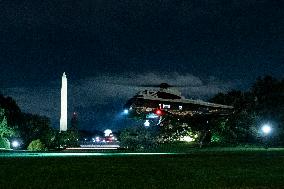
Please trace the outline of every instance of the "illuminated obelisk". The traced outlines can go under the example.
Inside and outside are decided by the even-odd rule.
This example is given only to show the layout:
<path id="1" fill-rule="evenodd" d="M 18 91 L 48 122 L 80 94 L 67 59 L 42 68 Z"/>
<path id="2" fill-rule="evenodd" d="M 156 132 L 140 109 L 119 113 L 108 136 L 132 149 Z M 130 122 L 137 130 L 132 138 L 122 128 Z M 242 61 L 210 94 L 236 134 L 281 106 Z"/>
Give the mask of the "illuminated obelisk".
<path id="1" fill-rule="evenodd" d="M 61 109 L 60 126 L 60 132 L 63 131 L 67 131 L 67 78 L 65 73 L 64 71 L 62 78 L 61 95 Z"/>

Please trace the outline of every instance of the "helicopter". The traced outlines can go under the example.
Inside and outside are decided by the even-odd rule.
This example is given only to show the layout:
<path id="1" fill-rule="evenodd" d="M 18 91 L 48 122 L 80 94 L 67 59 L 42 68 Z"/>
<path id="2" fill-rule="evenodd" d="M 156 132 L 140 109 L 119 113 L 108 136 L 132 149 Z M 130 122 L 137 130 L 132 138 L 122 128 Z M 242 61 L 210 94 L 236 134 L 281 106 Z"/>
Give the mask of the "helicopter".
<path id="1" fill-rule="evenodd" d="M 213 103 L 207 102 L 202 100 L 198 100 L 188 99 L 181 95 L 181 92 L 173 88 L 173 86 L 166 83 L 162 83 L 158 85 L 143 85 L 143 87 L 160 88 L 158 89 L 149 89 L 138 92 L 135 96 L 128 100 L 124 106 L 124 114 L 126 114 L 130 117 L 139 117 L 144 119 L 159 118 L 159 122 L 158 125 L 163 121 L 163 117 L 169 117 L 181 119 L 185 119 L 199 117 L 224 116 L 230 115 L 233 111 L 233 107 L 231 106 Z"/>

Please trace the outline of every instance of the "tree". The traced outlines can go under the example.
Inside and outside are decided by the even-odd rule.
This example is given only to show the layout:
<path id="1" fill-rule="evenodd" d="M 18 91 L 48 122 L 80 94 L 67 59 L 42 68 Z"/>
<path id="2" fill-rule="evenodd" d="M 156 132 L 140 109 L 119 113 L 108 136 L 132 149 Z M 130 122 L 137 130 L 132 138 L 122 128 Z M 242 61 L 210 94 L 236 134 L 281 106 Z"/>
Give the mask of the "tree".
<path id="1" fill-rule="evenodd" d="M 78 147 L 79 145 L 78 138 L 79 140 L 79 133 L 75 131 L 69 130 L 66 131 L 58 133 L 57 138 L 58 147 Z"/>
<path id="2" fill-rule="evenodd" d="M 219 93 L 209 100 L 211 102 L 216 103 L 233 106 L 236 111 L 238 111 L 240 110 L 254 107 L 254 98 L 251 92 L 245 92 L 234 90 L 232 90 L 225 94 L 223 93 Z"/>
<path id="3" fill-rule="evenodd" d="M 40 137 L 40 139 L 47 149 L 54 149 L 58 147 L 57 136 L 58 131 L 57 131 L 54 129 L 50 127 L 49 126 L 48 130 L 45 131 Z"/>
<path id="4" fill-rule="evenodd" d="M 228 143 L 232 143 L 236 141 L 236 135 L 232 129 L 230 128 L 230 124 L 228 124 L 228 119 L 223 118 L 219 118 L 212 121 L 212 131 L 211 129 L 212 136 L 210 141 L 212 142 L 210 143 L 224 144 Z"/>
<path id="5" fill-rule="evenodd" d="M 198 136 L 199 137 L 201 132 L 197 128 L 199 127 L 193 127 L 192 120 L 186 120 L 180 121 L 177 119 L 169 119 L 168 121 L 164 123 L 161 127 L 159 131 L 159 142 L 172 142 L 179 141 L 183 138 L 186 137 L 190 137 L 198 140 Z"/>
<path id="6" fill-rule="evenodd" d="M 269 76 L 267 76 L 263 78 L 258 78 L 256 82 L 253 86 L 251 90 L 253 95 L 255 96 L 255 110 L 260 114 L 264 116 L 268 116 L 272 118 L 278 118 L 284 115 L 284 83 L 273 78 Z"/>
<path id="7" fill-rule="evenodd" d="M 40 151 L 45 150 L 45 145 L 39 140 L 41 139 L 36 139 L 38 140 L 34 140 L 29 144 L 27 149 L 31 151 Z"/>
<path id="8" fill-rule="evenodd" d="M 41 139 L 42 143 L 46 141 L 46 134 L 50 132 L 51 127 L 50 126 L 50 121 L 48 117 L 38 115 L 30 114 L 26 114 L 26 113 L 22 115 L 23 119 L 23 123 L 22 124 L 19 128 L 20 133 L 21 137 L 26 145 L 26 147 L 32 141 L 37 139 Z"/>
<path id="9" fill-rule="evenodd" d="M 0 95 L 0 108 L 1 106 L 4 110 L 5 108 L 5 117 L 6 115 L 8 125 L 13 128 L 16 126 L 20 125 L 22 121 L 21 119 L 21 115 L 22 115 L 21 111 L 15 100 L 10 97 L 4 97 L 1 93 Z"/>
<path id="10" fill-rule="evenodd" d="M 156 132 L 152 129 L 150 128 L 146 128 L 143 126 L 135 126 L 137 127 L 128 128 L 123 130 L 120 135 L 119 137 L 120 139 L 120 144 L 121 146 L 131 150 L 135 150 L 150 149 L 156 147 L 157 143 L 157 136 Z"/>
<path id="11" fill-rule="evenodd" d="M 10 137 L 14 135 L 15 135 L 15 133 L 14 129 L 13 129 L 9 127 L 8 126 L 7 120 L 5 114 L 4 116 L 5 110 L 1 108 L 0 109 L 0 121 L 1 119 L 0 124 L 0 137 L 3 138 Z"/>
<path id="12" fill-rule="evenodd" d="M 1 148 L 6 149 L 10 149 L 10 143 L 8 139 L 6 138 L 0 138 L 0 150 Z"/>
<path id="13" fill-rule="evenodd" d="M 10 97 L 5 97 L 0 94 L 0 133 L 0 137 L 8 137 L 15 136 L 20 137 L 24 144 L 23 147 L 27 147 L 30 142 L 36 139 L 40 139 L 48 148 L 53 148 L 55 145 L 55 135 L 54 131 L 51 126 L 49 118 L 43 116 L 25 113 L 22 113 L 16 102 Z M 6 110 L 5 111 L 1 109 L 1 107 Z"/>
<path id="14" fill-rule="evenodd" d="M 250 90 L 245 92 L 235 91 L 231 91 L 225 94 L 220 93 L 211 99 L 212 102 L 230 105 L 234 106 L 235 113 L 230 116 L 225 124 L 225 131 L 223 128 L 224 125 L 220 124 L 215 124 L 213 130 L 216 136 L 222 134 L 222 136 L 238 143 L 254 143 L 258 141 L 259 129 L 260 125 L 265 122 L 274 122 L 274 130 L 277 131 L 273 137 L 278 138 L 280 142 L 284 143 L 284 139 L 280 136 L 284 136 L 284 80 L 280 81 L 270 76 L 262 77 L 258 78 Z M 276 137 L 276 133 L 280 135 Z"/>

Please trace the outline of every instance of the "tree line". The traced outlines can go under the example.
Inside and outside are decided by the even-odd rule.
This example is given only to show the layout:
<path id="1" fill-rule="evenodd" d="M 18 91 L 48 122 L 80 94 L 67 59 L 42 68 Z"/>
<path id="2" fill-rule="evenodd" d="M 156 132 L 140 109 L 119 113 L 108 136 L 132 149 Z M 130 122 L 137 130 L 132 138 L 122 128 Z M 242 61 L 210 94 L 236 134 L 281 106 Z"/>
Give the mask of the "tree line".
<path id="1" fill-rule="evenodd" d="M 218 119 L 214 120 L 213 130 L 212 135 L 217 141 L 225 143 L 260 143 L 263 139 L 263 135 L 261 128 L 263 125 L 268 124 L 272 127 L 272 131 L 269 135 L 270 139 L 269 140 L 272 145 L 284 145 L 284 79 L 278 80 L 270 76 L 266 76 L 264 77 L 259 77 L 248 91 L 241 91 L 233 90 L 226 93 L 220 93 L 214 96 L 211 100 L 211 102 L 219 103 L 234 106 L 235 111 L 231 116 L 226 119 Z"/>
<path id="2" fill-rule="evenodd" d="M 6 97 L 0 94 L 0 148 L 10 148 L 11 146 L 10 142 L 14 140 L 20 143 L 22 149 L 40 150 L 49 149 L 54 149 L 66 146 L 78 146 L 78 139 L 79 137 L 77 128 L 74 124 L 74 120 L 71 120 L 71 124 L 74 126 L 69 131 L 60 133 L 51 126 L 50 120 L 48 117 L 35 114 L 25 113 L 21 111 L 15 100 L 10 97 Z"/>

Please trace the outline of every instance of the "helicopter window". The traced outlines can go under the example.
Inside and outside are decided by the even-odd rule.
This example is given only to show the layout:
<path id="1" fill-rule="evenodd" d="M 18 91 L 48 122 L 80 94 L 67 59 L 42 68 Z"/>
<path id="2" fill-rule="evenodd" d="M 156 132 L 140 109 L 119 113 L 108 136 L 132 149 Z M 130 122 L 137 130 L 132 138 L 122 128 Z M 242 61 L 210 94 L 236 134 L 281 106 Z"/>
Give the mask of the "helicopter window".
<path id="1" fill-rule="evenodd" d="M 170 105 L 163 104 L 163 108 L 168 109 L 170 108 Z"/>

